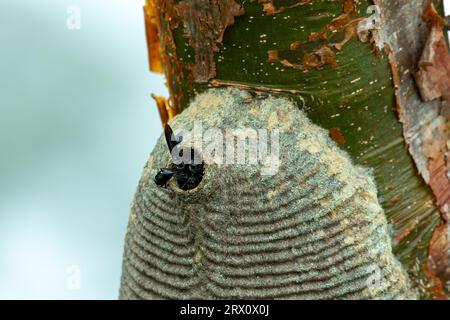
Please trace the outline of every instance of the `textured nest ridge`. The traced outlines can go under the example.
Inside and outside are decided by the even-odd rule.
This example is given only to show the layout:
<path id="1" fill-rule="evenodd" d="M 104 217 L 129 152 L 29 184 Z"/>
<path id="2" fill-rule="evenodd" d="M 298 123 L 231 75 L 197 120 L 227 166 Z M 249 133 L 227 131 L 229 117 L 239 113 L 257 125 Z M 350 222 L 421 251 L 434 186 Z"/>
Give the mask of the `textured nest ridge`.
<path id="1" fill-rule="evenodd" d="M 396 299 L 415 298 L 417 294 L 411 288 L 406 274 L 392 253 L 386 218 L 377 198 L 377 190 L 369 169 L 354 165 L 346 154 L 329 137 L 327 131 L 311 123 L 304 113 L 291 101 L 283 98 L 254 96 L 244 90 L 230 89 L 212 89 L 198 96 L 184 112 L 176 117 L 171 124 L 173 130 L 192 130 L 195 121 L 201 120 L 203 129 L 216 128 L 221 130 L 243 128 L 279 130 L 279 169 L 275 175 L 261 175 L 262 164 L 223 165 L 206 164 L 204 178 L 198 187 L 189 191 L 181 191 L 173 180 L 166 189 L 155 186 L 153 179 L 159 168 L 166 167 L 170 160 L 164 138 L 160 137 L 143 172 L 132 206 L 126 238 L 120 294 L 120 299 L 382 299 Z"/>

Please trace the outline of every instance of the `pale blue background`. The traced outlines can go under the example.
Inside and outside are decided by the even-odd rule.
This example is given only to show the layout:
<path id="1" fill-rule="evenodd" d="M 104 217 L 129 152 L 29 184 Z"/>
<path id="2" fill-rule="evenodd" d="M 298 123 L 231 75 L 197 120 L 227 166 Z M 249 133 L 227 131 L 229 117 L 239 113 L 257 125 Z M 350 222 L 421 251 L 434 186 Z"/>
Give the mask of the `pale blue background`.
<path id="1" fill-rule="evenodd" d="M 92 298 L 113 299 L 117 297 L 120 275 L 122 249 L 130 203 L 145 161 L 162 129 L 154 102 L 149 96 L 150 92 L 166 94 L 163 77 L 148 72 L 148 67 L 142 6 L 145 0 L 91 0 L 79 1 L 51 0 L 0 0 L 0 298 L 54 298 L 65 299 Z M 67 7 L 73 4 L 81 7 L 81 31 L 71 31 L 66 28 Z M 81 289 L 70 290 L 66 287 L 67 275 L 65 269 L 75 264 L 81 269 Z"/>
<path id="2" fill-rule="evenodd" d="M 166 94 L 163 77 L 148 73 L 142 7 L 144 0 L 0 0 L 0 299 L 22 298 L 59 299 L 116 299 L 120 276 L 122 248 L 130 204 L 142 167 L 162 130 L 157 112 L 149 93 Z M 66 27 L 68 5 L 79 5 L 81 9 L 81 31 L 69 31 Z M 74 291 L 65 285 L 68 280 L 66 269 L 73 265 L 79 267 L 81 272 L 81 287 Z"/>

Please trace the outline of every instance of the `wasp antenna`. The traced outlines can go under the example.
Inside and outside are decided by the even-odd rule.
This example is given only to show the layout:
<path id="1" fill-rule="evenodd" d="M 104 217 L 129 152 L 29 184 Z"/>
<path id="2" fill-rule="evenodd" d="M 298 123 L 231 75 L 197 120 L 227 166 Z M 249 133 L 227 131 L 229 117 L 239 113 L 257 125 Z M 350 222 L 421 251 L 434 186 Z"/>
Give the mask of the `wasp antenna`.
<path id="1" fill-rule="evenodd" d="M 175 147 L 177 143 L 174 139 L 175 139 L 172 128 L 171 129 L 170 125 L 166 124 L 164 129 L 165 133 L 166 142 L 170 153 L 172 153 L 173 148 Z"/>

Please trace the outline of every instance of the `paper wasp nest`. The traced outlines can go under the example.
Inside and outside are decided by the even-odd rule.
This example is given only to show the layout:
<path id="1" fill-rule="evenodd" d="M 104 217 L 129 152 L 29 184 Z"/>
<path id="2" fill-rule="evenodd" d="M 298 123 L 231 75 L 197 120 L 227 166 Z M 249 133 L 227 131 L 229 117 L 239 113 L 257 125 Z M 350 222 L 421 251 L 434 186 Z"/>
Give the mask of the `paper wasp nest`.
<path id="1" fill-rule="evenodd" d="M 173 130 L 193 130 L 196 122 L 201 121 L 204 134 L 210 127 L 222 131 L 224 160 L 227 155 L 226 131 L 230 129 L 247 129 L 239 132 L 267 132 L 270 151 L 271 133 L 279 129 L 279 151 L 276 158 L 269 150 L 267 158 L 248 164 L 209 163 L 205 165 L 203 178 L 197 187 L 188 191 L 181 190 L 173 178 L 166 188 L 158 187 L 153 180 L 159 169 L 167 167 L 171 160 L 164 137 L 160 138 L 144 170 L 133 203 L 126 238 L 120 294 L 121 299 L 148 299 L 161 298 L 184 299 L 363 299 L 371 298 L 386 299 L 415 298 L 415 293 L 410 289 L 407 276 L 393 255 L 385 217 L 377 199 L 377 190 L 369 170 L 352 164 L 349 158 L 328 136 L 328 132 L 311 123 L 303 112 L 289 100 L 272 97 L 254 97 L 247 92 L 234 89 L 213 89 L 198 96 L 192 104 L 170 124 Z M 182 144 L 199 141 L 183 139 Z M 216 132 L 215 138 L 222 136 Z"/>

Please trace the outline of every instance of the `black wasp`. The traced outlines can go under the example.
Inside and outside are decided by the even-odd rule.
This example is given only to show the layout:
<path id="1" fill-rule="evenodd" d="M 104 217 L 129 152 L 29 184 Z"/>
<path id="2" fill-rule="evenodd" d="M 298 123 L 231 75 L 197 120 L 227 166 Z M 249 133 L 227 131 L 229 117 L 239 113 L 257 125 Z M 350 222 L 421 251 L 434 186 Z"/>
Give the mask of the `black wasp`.
<path id="1" fill-rule="evenodd" d="M 190 159 L 179 164 L 171 163 L 168 168 L 161 168 L 154 179 L 155 183 L 160 187 L 166 187 L 171 178 L 175 178 L 179 187 L 183 190 L 191 190 L 198 186 L 203 177 L 203 161 L 200 165 L 193 162 L 196 157 L 195 150 L 191 148 L 187 150 L 183 149 L 178 151 L 177 145 L 181 143 L 183 137 L 175 137 L 172 128 L 167 124 L 164 129 L 166 142 L 171 156 L 173 155 L 173 150 L 183 158 L 183 152 L 188 151 L 190 152 Z"/>

